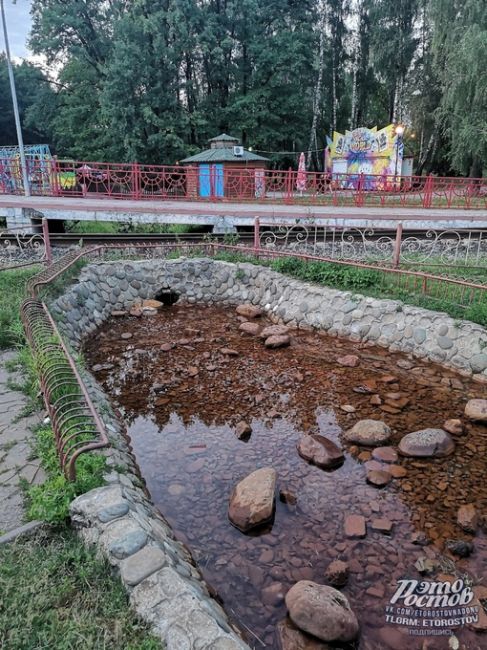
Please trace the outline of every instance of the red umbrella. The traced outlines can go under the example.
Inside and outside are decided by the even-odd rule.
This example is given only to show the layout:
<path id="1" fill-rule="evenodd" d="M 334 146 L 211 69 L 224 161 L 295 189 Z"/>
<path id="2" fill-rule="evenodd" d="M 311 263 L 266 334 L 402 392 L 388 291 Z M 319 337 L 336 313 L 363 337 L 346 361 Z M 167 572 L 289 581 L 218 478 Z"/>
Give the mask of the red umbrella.
<path id="1" fill-rule="evenodd" d="M 302 193 L 306 190 L 307 179 L 306 172 L 306 165 L 305 156 L 304 152 L 300 154 L 298 169 L 296 185 L 297 190 Z"/>

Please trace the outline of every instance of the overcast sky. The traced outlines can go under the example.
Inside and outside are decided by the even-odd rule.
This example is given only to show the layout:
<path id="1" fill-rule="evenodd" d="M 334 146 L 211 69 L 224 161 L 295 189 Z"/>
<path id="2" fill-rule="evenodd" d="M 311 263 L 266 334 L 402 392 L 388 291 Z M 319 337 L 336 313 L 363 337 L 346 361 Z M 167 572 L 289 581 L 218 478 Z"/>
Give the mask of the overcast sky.
<path id="1" fill-rule="evenodd" d="M 26 43 L 29 31 L 31 27 L 31 19 L 29 14 L 31 2 L 30 0 L 17 0 L 15 5 L 12 0 L 4 0 L 5 11 L 11 52 L 12 58 L 26 57 L 30 54 L 26 47 Z M 3 52 L 5 48 L 2 29 L 0 39 L 0 47 Z"/>

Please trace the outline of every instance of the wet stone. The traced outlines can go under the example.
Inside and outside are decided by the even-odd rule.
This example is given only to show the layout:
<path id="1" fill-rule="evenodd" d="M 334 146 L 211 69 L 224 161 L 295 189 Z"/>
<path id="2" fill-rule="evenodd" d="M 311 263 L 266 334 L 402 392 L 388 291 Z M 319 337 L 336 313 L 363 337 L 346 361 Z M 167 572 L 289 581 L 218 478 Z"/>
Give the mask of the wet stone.
<path id="1" fill-rule="evenodd" d="M 323 436 L 315 434 L 311 435 L 302 436 L 297 446 L 298 452 L 300 456 L 319 467 L 326 469 L 331 469 L 340 466 L 344 460 L 344 456 L 342 451 L 334 442 Z"/>
<path id="2" fill-rule="evenodd" d="M 462 540 L 448 540 L 445 544 L 445 548 L 453 554 L 461 558 L 468 558 L 472 553 L 474 549 L 473 543 Z"/>
<path id="3" fill-rule="evenodd" d="M 266 348 L 274 349 L 283 347 L 287 347 L 290 343 L 291 339 L 290 339 L 289 335 L 285 334 L 286 335 L 274 335 L 269 337 L 265 340 L 264 344 Z"/>
<path id="4" fill-rule="evenodd" d="M 370 446 L 380 445 L 388 441 L 391 435 L 391 430 L 385 423 L 379 420 L 368 419 L 357 422 L 351 429 L 344 432 L 344 438 L 349 442 Z"/>
<path id="5" fill-rule="evenodd" d="M 395 463 L 398 459 L 398 455 L 395 449 L 391 447 L 378 447 L 372 450 L 372 457 L 377 460 L 388 463 Z"/>
<path id="6" fill-rule="evenodd" d="M 244 322 L 239 326 L 239 330 L 244 333 L 253 336 L 257 336 L 261 330 L 261 326 L 257 323 L 251 322 Z"/>
<path id="7" fill-rule="evenodd" d="M 256 318 L 261 317 L 263 313 L 262 309 L 254 305 L 250 304 L 242 304 L 236 307 L 236 313 L 247 318 Z"/>
<path id="8" fill-rule="evenodd" d="M 487 399 L 472 399 L 467 402 L 465 409 L 465 416 L 469 419 L 478 422 L 487 423 Z"/>
<path id="9" fill-rule="evenodd" d="M 444 423 L 442 428 L 449 433 L 453 435 L 461 435 L 464 429 L 462 421 L 459 419 L 447 419 Z"/>
<path id="10" fill-rule="evenodd" d="M 351 609 L 347 598 L 340 592 L 331 587 L 320 585 L 310 581 L 299 581 L 287 592 L 285 600 L 291 620 L 302 630 L 324 641 L 331 642 L 346 642 L 351 641 L 358 635 L 359 625 L 356 617 Z"/>
<path id="11" fill-rule="evenodd" d="M 346 537 L 351 538 L 364 538 L 366 535 L 366 521 L 364 516 L 358 515 L 346 515 L 344 522 L 344 530 Z"/>
<path id="12" fill-rule="evenodd" d="M 413 432 L 408 434 L 402 438 L 399 444 L 399 450 L 401 454 L 405 456 L 422 457 L 442 457 L 447 456 L 454 452 L 455 448 L 455 444 L 448 433 L 441 429 L 428 428 Z"/>
<path id="13" fill-rule="evenodd" d="M 242 421 L 238 422 L 235 428 L 235 433 L 237 437 L 237 438 L 242 439 L 248 438 L 251 434 L 252 433 L 252 429 L 250 425 L 246 422 L 242 420 Z"/>
<path id="14" fill-rule="evenodd" d="M 392 530 L 393 526 L 392 522 L 388 519 L 384 518 L 376 518 L 372 520 L 371 525 L 372 530 L 386 534 L 390 534 Z"/>
<path id="15" fill-rule="evenodd" d="M 368 482 L 375 487 L 383 487 L 387 485 L 391 480 L 391 475 L 389 472 L 381 470 L 369 470 L 366 477 Z"/>
<path id="16" fill-rule="evenodd" d="M 339 357 L 335 360 L 340 366 L 356 368 L 360 363 L 360 359 L 358 356 L 354 355 L 344 355 L 346 356 Z"/>
<path id="17" fill-rule="evenodd" d="M 474 504 L 467 504 L 460 507 L 457 514 L 457 522 L 460 527 L 465 531 L 473 534 L 476 532 L 479 522 L 479 516 Z"/>

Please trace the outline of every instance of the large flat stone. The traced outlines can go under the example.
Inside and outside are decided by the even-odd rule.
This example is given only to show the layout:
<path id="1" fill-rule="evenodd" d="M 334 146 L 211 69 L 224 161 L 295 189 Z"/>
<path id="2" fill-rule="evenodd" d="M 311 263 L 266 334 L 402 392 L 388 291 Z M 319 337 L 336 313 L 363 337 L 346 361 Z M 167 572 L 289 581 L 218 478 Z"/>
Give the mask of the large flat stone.
<path id="1" fill-rule="evenodd" d="M 123 582 L 130 586 L 135 586 L 160 569 L 167 563 L 167 559 L 162 550 L 154 546 L 146 546 L 138 552 L 122 561 L 120 565 L 120 574 Z"/>

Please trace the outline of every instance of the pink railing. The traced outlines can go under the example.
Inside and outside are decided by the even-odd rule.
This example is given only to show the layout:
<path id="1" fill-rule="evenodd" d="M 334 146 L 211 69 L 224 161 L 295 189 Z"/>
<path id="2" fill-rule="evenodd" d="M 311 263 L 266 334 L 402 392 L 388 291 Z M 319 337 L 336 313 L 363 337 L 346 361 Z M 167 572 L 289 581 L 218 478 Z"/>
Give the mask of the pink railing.
<path id="1" fill-rule="evenodd" d="M 292 170 L 272 170 L 211 166 L 203 169 L 195 166 L 179 166 L 143 165 L 136 163 L 108 163 L 51 159 L 47 161 L 28 161 L 28 173 L 31 194 L 41 196 L 102 197 L 143 200 L 179 200 L 271 202 L 298 204 L 369 207 L 472 208 L 487 209 L 487 179 L 417 176 L 404 177 L 383 175 L 308 172 L 304 189 L 298 189 L 297 172 Z M 0 160 L 0 194 L 20 194 L 24 192 L 18 160 Z"/>

